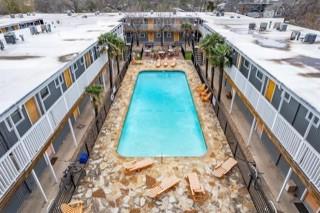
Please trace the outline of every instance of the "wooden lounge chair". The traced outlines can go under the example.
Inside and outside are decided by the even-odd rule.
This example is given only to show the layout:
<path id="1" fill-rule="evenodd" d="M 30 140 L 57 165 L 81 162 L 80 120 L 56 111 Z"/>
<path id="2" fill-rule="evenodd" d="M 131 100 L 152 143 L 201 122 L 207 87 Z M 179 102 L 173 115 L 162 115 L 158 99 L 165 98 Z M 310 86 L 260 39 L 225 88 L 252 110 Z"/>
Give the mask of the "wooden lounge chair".
<path id="1" fill-rule="evenodd" d="M 133 161 L 128 163 L 124 165 L 124 170 L 125 174 L 129 174 L 140 171 L 143 169 L 147 168 L 153 165 L 154 163 L 154 161 L 150 159 L 142 159 L 144 160 L 137 161 Z"/>
<path id="2" fill-rule="evenodd" d="M 201 97 L 202 96 L 207 96 L 209 91 L 209 88 L 206 88 L 205 90 L 199 93 Z"/>
<path id="3" fill-rule="evenodd" d="M 176 59 L 174 57 L 171 63 L 170 62 L 170 67 L 174 68 L 176 65 Z"/>
<path id="4" fill-rule="evenodd" d="M 219 178 L 223 177 L 226 174 L 236 165 L 237 165 L 237 161 L 233 158 L 229 157 L 231 158 L 228 158 L 225 162 L 221 163 L 215 167 L 213 174 L 215 176 Z"/>
<path id="5" fill-rule="evenodd" d="M 163 64 L 164 67 L 167 67 L 168 66 L 168 62 L 166 57 Z"/>
<path id="6" fill-rule="evenodd" d="M 138 60 L 136 60 L 133 56 L 132 63 L 134 65 L 141 65 L 144 63 L 142 61 Z"/>
<path id="7" fill-rule="evenodd" d="M 199 180 L 197 173 L 193 172 L 186 177 L 189 184 L 190 189 L 192 196 L 195 201 L 200 201 L 204 199 L 205 197 L 205 191 Z"/>
<path id="8" fill-rule="evenodd" d="M 83 211 L 83 201 L 75 201 L 73 202 L 72 202 L 68 204 L 65 203 L 61 204 L 60 208 L 62 212 L 63 213 L 82 213 Z"/>
<path id="9" fill-rule="evenodd" d="M 212 94 L 210 91 L 207 95 L 201 96 L 201 100 L 204 102 L 208 102 L 210 99 Z"/>
<path id="10" fill-rule="evenodd" d="M 198 92 L 199 93 L 205 90 L 206 89 L 206 85 L 204 84 L 202 84 L 200 85 L 196 88 L 197 93 Z"/>
<path id="11" fill-rule="evenodd" d="M 146 196 L 153 198 L 155 198 L 159 196 L 163 193 L 169 190 L 178 184 L 180 181 L 177 177 L 173 176 L 171 177 L 170 177 L 163 179 L 161 183 L 153 188 L 146 192 Z"/>
<path id="12" fill-rule="evenodd" d="M 156 67 L 159 68 L 161 67 L 161 60 L 159 58 L 156 63 Z"/>

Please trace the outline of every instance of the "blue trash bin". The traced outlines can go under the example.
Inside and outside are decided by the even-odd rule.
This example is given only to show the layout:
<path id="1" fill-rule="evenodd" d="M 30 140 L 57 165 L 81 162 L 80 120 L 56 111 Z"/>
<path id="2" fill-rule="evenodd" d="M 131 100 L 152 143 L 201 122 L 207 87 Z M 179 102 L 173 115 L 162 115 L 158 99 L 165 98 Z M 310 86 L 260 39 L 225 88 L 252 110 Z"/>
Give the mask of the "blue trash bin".
<path id="1" fill-rule="evenodd" d="M 84 153 L 80 153 L 79 162 L 81 164 L 86 164 L 88 160 L 88 156 L 89 157 L 87 153 L 83 152 Z"/>

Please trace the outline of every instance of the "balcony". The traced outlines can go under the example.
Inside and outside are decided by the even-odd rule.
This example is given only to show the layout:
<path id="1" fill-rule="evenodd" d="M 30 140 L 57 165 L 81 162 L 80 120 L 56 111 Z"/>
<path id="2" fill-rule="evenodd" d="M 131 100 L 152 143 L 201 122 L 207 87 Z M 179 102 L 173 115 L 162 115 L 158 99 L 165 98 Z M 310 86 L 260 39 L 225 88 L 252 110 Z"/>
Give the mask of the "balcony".
<path id="1" fill-rule="evenodd" d="M 320 192 L 320 155 L 310 144 L 307 140 L 296 131 L 293 127 L 268 101 L 241 73 L 234 65 L 231 67 L 227 67 L 225 70 L 226 73 L 233 82 L 238 88 L 258 114 L 268 128 L 270 129 L 281 144 L 300 168 L 314 185 Z"/>
<path id="2" fill-rule="evenodd" d="M 103 54 L 86 69 L 86 70 L 72 85 L 45 113 L 18 141 L 15 145 L 8 150 L 7 153 L 0 158 L 0 198 L 1 200 L 10 188 L 24 172 L 36 157 L 46 144 L 48 139 L 51 137 L 67 114 L 72 108 L 77 101 L 84 92 L 86 87 L 91 83 L 103 67 L 107 60 L 106 54 Z"/>
<path id="3" fill-rule="evenodd" d="M 181 26 L 181 24 L 166 24 L 162 25 L 158 24 L 136 24 L 133 26 L 129 24 L 125 25 L 124 24 L 124 29 L 126 32 L 129 31 L 142 31 L 140 32 L 147 31 L 160 31 L 161 29 L 165 31 L 182 31 Z"/>

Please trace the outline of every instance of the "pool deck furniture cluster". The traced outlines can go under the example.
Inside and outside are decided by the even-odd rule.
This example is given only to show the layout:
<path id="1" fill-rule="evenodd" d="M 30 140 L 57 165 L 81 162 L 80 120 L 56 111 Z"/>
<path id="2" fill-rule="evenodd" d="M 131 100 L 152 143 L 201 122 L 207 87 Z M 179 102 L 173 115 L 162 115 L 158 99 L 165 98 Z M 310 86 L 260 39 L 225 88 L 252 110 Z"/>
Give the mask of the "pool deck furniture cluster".
<path id="1" fill-rule="evenodd" d="M 234 167 L 232 171 L 223 178 L 216 178 L 213 174 L 214 166 L 223 161 L 232 155 L 230 148 L 212 108 L 211 104 L 202 102 L 200 97 L 196 93 L 196 87 L 200 84 L 200 80 L 190 61 L 177 60 L 176 70 L 184 70 L 188 81 L 208 149 L 205 155 L 198 157 L 176 157 L 152 158 L 156 164 L 152 169 L 144 169 L 137 175 L 125 175 L 123 171 L 123 165 L 128 162 L 142 159 L 121 157 L 117 152 L 117 148 L 123 123 L 127 112 L 136 79 L 140 70 L 155 70 L 155 60 L 143 60 L 143 65 L 130 65 L 126 75 L 120 87 L 96 142 L 86 168 L 86 175 L 78 187 L 73 197 L 74 200 L 83 200 L 86 212 L 128 212 L 132 211 L 147 212 L 182 212 L 187 211 L 210 212 L 256 212 L 252 201 L 240 174 L 238 167 Z M 151 199 L 145 195 L 157 180 L 162 180 L 168 177 L 176 177 L 181 180 L 188 174 L 196 172 L 199 176 L 207 197 L 204 202 L 195 202 L 189 192 L 189 185 L 187 181 L 181 181 L 175 186 L 175 190 L 171 190 L 164 194 L 157 200 Z M 104 191 L 105 197 L 94 197 L 95 191 Z M 164 70 L 162 67 L 157 70 Z"/>
<path id="2" fill-rule="evenodd" d="M 202 85 L 199 85 L 196 89 L 197 92 L 203 102 L 207 102 L 209 101 L 212 94 L 209 89 L 210 88 L 207 88 L 205 84 L 200 84 Z"/>

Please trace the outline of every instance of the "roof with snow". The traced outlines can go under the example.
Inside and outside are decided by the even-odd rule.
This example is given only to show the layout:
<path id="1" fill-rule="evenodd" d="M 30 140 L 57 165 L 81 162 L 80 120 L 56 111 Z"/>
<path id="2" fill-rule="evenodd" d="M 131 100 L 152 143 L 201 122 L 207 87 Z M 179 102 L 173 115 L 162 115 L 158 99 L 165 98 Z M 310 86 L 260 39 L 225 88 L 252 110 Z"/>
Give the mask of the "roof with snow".
<path id="1" fill-rule="evenodd" d="M 286 31 L 280 31 L 272 28 L 275 23 L 283 22 L 282 18 L 253 18 L 232 13 L 227 13 L 222 17 L 218 17 L 210 13 L 202 13 L 201 18 L 205 20 L 205 25 L 225 37 L 228 42 L 262 69 L 271 75 L 270 76 L 277 80 L 287 89 L 297 95 L 303 101 L 316 111 L 320 112 L 320 32 L 300 27 L 289 25 Z M 256 23 L 257 30 L 262 22 L 268 23 L 267 30 L 262 32 L 255 30 L 249 32 L 249 23 Z M 308 33 L 318 34 L 315 44 L 306 43 L 300 40 Z M 299 40 L 289 40 L 293 31 L 301 33 Z"/>
<path id="2" fill-rule="evenodd" d="M 38 35 L 31 35 L 29 27 L 18 31 L 14 31 L 17 37 L 22 33 L 25 41 L 18 40 L 16 44 L 12 45 L 5 43 L 5 47 L 4 51 L 0 51 L 0 114 L 2 114 L 26 96 L 30 92 L 35 89 L 57 72 L 70 65 L 74 57 L 69 57 L 67 61 L 60 58 L 64 56 L 75 56 L 84 51 L 96 42 L 98 36 L 102 33 L 111 31 L 119 25 L 123 15 L 117 13 L 111 14 L 101 14 L 97 16 L 93 14 L 84 14 L 88 17 L 84 19 L 83 14 L 69 16 L 65 14 L 44 14 L 36 15 L 36 17 L 42 17 L 45 23 L 51 23 L 52 33 L 41 33 Z M 23 21 L 31 17 L 27 16 L 24 18 L 14 19 Z M 0 34 L 0 39 L 4 41 L 3 34 Z M 0 18 L 0 23 L 3 22 Z"/>

